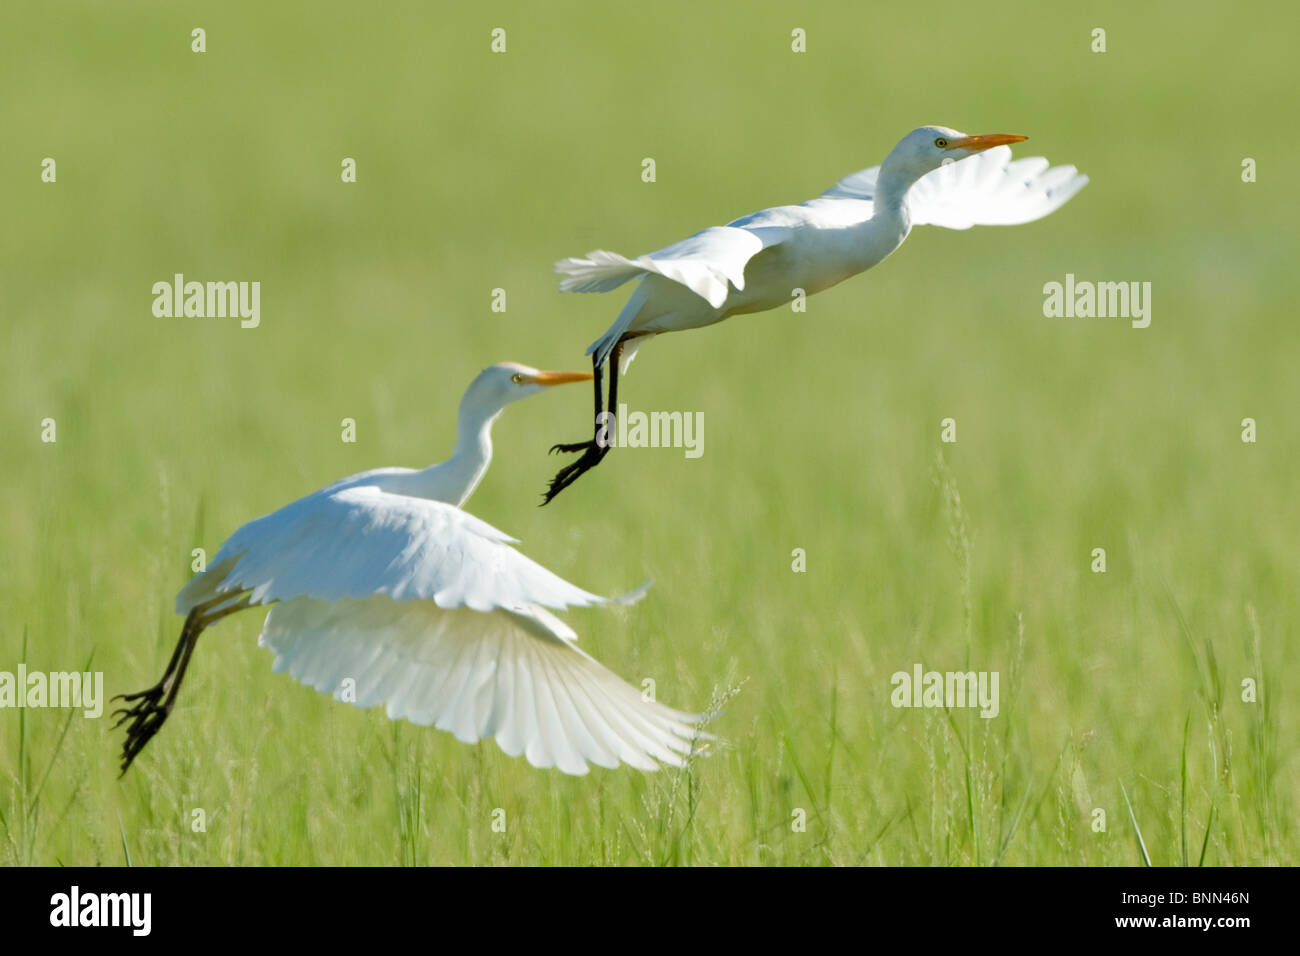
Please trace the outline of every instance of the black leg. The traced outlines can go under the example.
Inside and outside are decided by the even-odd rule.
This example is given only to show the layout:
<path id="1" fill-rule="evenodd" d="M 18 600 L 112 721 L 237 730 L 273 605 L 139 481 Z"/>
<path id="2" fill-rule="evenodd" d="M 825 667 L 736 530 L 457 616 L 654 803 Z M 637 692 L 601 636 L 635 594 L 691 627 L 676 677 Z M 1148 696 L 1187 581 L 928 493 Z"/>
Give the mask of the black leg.
<path id="1" fill-rule="evenodd" d="M 561 448 L 567 451 L 582 451 L 581 457 L 560 470 L 552 480 L 544 496 L 543 505 L 548 503 L 583 474 L 598 465 L 608 452 L 612 444 L 602 440 L 602 433 L 608 434 L 608 430 L 616 427 L 617 395 L 617 384 L 619 372 L 619 361 L 624 344 L 620 341 L 615 346 L 607 360 L 610 372 L 610 384 L 609 403 L 605 410 L 608 414 L 602 423 L 600 403 L 598 399 L 596 407 L 595 433 L 591 441 Z M 598 382 L 600 373 L 598 367 L 596 373 Z"/>
<path id="2" fill-rule="evenodd" d="M 200 613 L 197 608 L 189 613 L 172 657 L 160 681 L 151 687 L 139 692 L 114 697 L 133 704 L 114 711 L 113 716 L 121 715 L 114 725 L 114 729 L 129 721 L 122 753 L 121 774 L 124 774 L 149 740 L 158 732 L 170 713 L 179 683 L 177 679 L 178 667 L 183 660 L 187 665 L 194 644 L 201 629 L 198 622 Z"/>
<path id="3" fill-rule="evenodd" d="M 171 712 L 199 636 L 206 627 L 226 616 L 248 606 L 241 600 L 219 612 L 204 616 L 208 608 L 228 602 L 233 595 L 226 594 L 207 604 L 192 609 L 187 617 L 176 647 L 163 676 L 157 684 L 143 691 L 127 695 L 118 695 L 113 699 L 134 702 L 132 706 L 116 709 L 112 715 L 121 715 L 114 725 L 114 729 L 129 721 L 122 754 L 121 775 L 125 774 L 130 765 L 161 727 Z"/>
<path id="4" fill-rule="evenodd" d="M 595 427 L 598 434 L 599 430 L 599 422 L 603 399 L 602 376 L 603 366 L 598 362 L 597 355 L 593 353 L 594 415 Z M 583 441 L 574 443 L 564 443 L 553 445 L 549 450 L 551 454 L 557 452 L 570 453 L 585 451 L 589 447 L 590 442 Z M 547 501 L 551 500 L 548 496 Z"/>
<path id="5" fill-rule="evenodd" d="M 190 611 L 184 624 L 181 637 L 176 646 L 163 675 L 158 684 L 148 690 L 129 695 L 117 695 L 114 700 L 120 699 L 128 701 L 143 697 L 155 690 L 160 693 L 174 672 L 179 661 L 187 645 L 187 635 L 195 627 L 201 610 L 196 607 Z"/>
<path id="6" fill-rule="evenodd" d="M 609 414 L 606 420 L 607 427 L 614 430 L 617 426 L 617 394 L 621 353 L 623 349 L 623 341 L 620 340 L 613 349 L 609 358 L 610 370 L 610 378 L 609 399 L 607 410 Z"/>

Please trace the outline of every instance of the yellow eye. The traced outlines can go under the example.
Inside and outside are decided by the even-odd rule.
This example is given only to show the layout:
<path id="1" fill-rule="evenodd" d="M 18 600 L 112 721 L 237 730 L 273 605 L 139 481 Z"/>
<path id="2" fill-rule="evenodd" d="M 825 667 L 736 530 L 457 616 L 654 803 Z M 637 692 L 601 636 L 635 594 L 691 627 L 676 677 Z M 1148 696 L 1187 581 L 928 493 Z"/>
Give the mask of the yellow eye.
<path id="1" fill-rule="evenodd" d="M 937 138 L 934 142 L 934 146 L 941 148 L 947 148 L 948 144 L 947 140 L 943 138 Z"/>
<path id="2" fill-rule="evenodd" d="M 518 385 L 520 384 L 524 384 L 524 380 L 523 375 L 519 373 L 514 373 L 511 378 L 512 382 Z"/>

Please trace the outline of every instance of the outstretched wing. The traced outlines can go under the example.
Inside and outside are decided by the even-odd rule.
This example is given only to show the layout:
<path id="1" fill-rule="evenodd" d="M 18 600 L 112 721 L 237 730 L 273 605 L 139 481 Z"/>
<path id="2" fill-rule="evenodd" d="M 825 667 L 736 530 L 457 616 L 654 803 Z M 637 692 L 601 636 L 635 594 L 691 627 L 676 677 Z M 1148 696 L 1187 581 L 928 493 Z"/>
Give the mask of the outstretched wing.
<path id="1" fill-rule="evenodd" d="M 694 727 L 701 718 L 643 700 L 640 693 L 571 643 L 573 632 L 545 610 L 482 613 L 463 608 L 444 610 L 427 600 L 397 602 L 383 596 L 327 602 L 300 597 L 273 606 L 259 641 L 275 653 L 274 671 L 286 671 L 305 684 L 363 708 L 384 704 L 389 717 L 437 727 L 468 743 L 492 737 L 509 756 L 524 755 L 536 768 L 556 767 L 569 774 L 586 774 L 589 763 L 612 768 L 623 762 L 643 770 L 682 765 L 699 741 L 709 738 Z"/>
<path id="2" fill-rule="evenodd" d="M 909 190 L 907 199 L 913 225 L 933 224 L 952 229 L 967 229 L 974 225 L 1010 225 L 1026 223 L 1045 217 L 1062 206 L 1090 181 L 1072 165 L 1051 167 L 1045 158 L 1035 157 L 1013 160 L 1010 147 L 999 146 L 936 169 L 921 178 Z M 873 200 L 880 167 L 872 167 L 844 178 L 824 194 L 822 198 Z"/>
<path id="3" fill-rule="evenodd" d="M 880 167 L 876 166 L 855 172 L 843 178 L 823 193 L 819 198 L 830 199 L 852 199 L 870 202 L 874 200 Z"/>
<path id="4" fill-rule="evenodd" d="M 591 763 L 612 767 L 624 762 L 646 770 L 682 763 L 702 736 L 693 725 L 700 719 L 642 699 L 640 693 L 574 645 L 578 635 L 546 608 L 636 601 L 645 588 L 619 598 L 605 598 L 574 586 L 513 549 L 509 536 L 451 505 L 362 485 L 323 490 L 244 526 L 227 541 L 210 566 L 177 596 L 182 611 L 224 594 L 239 595 L 250 603 L 273 603 L 259 642 L 276 653 L 275 667 L 320 690 L 363 707 L 386 704 L 388 716 L 436 726 L 469 743 L 493 736 L 508 755 L 524 754 L 532 764 L 581 775 Z"/>
<path id="5" fill-rule="evenodd" d="M 782 240 L 787 233 L 779 229 L 758 230 L 733 226 L 711 227 L 663 249 L 632 259 L 604 250 L 596 250 L 583 257 L 567 258 L 556 263 L 556 272 L 565 276 L 560 283 L 560 290 L 575 292 L 603 292 L 611 290 L 630 280 L 653 273 L 686 286 L 715 308 L 720 308 L 730 294 L 729 284 L 741 291 L 745 286 L 744 270 L 749 260 L 761 250 Z"/>
<path id="6" fill-rule="evenodd" d="M 535 605 L 556 608 L 606 603 L 610 600 L 572 585 L 511 547 L 512 538 L 460 509 L 446 503 L 383 491 L 373 484 L 315 493 L 243 526 L 222 546 L 207 572 L 194 578 L 176 597 L 180 614 L 222 592 L 249 591 L 249 603 L 268 603 L 302 597 L 332 600 L 382 595 L 397 601 L 428 600 L 445 609 L 465 607 L 479 612 Z"/>

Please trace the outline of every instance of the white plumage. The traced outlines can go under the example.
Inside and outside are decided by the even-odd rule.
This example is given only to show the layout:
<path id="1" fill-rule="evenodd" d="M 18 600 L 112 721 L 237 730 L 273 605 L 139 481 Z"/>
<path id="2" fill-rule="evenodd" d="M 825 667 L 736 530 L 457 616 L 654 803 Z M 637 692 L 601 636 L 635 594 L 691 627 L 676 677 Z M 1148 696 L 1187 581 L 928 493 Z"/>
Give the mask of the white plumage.
<path id="1" fill-rule="evenodd" d="M 388 717 L 437 727 L 468 743 L 494 737 L 505 753 L 572 774 L 586 773 L 590 763 L 610 767 L 625 763 L 644 770 L 683 763 L 707 736 L 696 728 L 701 719 L 649 700 L 576 646 L 577 634 L 552 612 L 570 607 L 635 602 L 647 587 L 615 598 L 602 597 L 571 584 L 515 550 L 514 539 L 459 508 L 486 471 L 491 455 L 490 428 L 506 404 L 552 385 L 591 379 L 591 373 L 552 373 L 508 363 L 487 368 L 471 385 L 460 405 L 457 452 L 447 461 L 423 470 L 385 468 L 346 478 L 243 526 L 226 541 L 207 570 L 193 578 L 177 595 L 177 610 L 188 618 L 169 671 L 156 687 L 126 699 L 140 701 L 124 713 L 130 723 L 123 770 L 167 717 L 199 632 L 231 612 L 259 605 L 271 605 L 258 643 L 275 653 L 274 669 L 357 707 L 385 706 Z"/>
<path id="2" fill-rule="evenodd" d="M 447 610 L 463 607 L 482 612 L 540 604 L 552 608 L 603 603 L 605 599 L 573 586 L 509 546 L 516 540 L 452 504 L 411 494 L 384 490 L 388 475 L 367 474 L 322 490 L 240 527 L 222 547 L 208 572 L 193 579 L 177 596 L 177 612 L 183 614 L 220 593 L 249 591 L 249 603 L 264 604 L 302 596 L 329 600 L 384 595 L 396 601 L 428 600 Z"/>
<path id="3" fill-rule="evenodd" d="M 614 323 L 587 351 L 603 364 L 616 344 L 630 334 L 658 333 L 708 325 L 732 315 L 766 310 L 790 302 L 795 287 L 812 294 L 878 264 L 900 245 L 914 225 L 936 225 L 961 231 L 975 225 L 1011 225 L 1032 222 L 1057 210 L 1089 182 L 1072 164 L 1052 168 L 1042 156 L 1012 161 L 1010 146 L 982 143 L 1022 137 L 969 137 L 944 127 L 923 127 L 902 141 L 886 163 L 891 166 L 882 183 L 882 165 L 847 176 L 817 198 L 797 205 L 772 207 L 735 220 L 726 226 L 709 228 L 655 252 L 632 258 L 602 249 L 556 263 L 562 292 L 607 292 L 632 279 L 651 280 L 646 295 L 634 295 Z M 657 278 L 694 292 L 695 301 L 680 297 Z M 624 355 L 625 367 L 638 344 L 632 338 Z M 943 139 L 949 145 L 934 147 L 935 139 Z"/>
<path id="4" fill-rule="evenodd" d="M 1072 165 L 1050 168 L 1042 157 L 1012 161 L 1008 144 L 1025 140 L 1023 136 L 1000 134 L 969 136 L 945 127 L 929 126 L 915 129 L 896 145 L 881 165 L 852 174 L 815 199 L 800 204 L 767 208 L 720 227 L 711 227 L 657 251 L 631 258 L 602 249 L 556 262 L 562 292 L 607 292 L 635 278 L 639 284 L 609 328 L 587 348 L 596 372 L 595 407 L 615 415 L 617 383 L 644 342 L 654 335 L 710 325 L 732 316 L 789 306 L 799 294 L 807 297 L 877 265 L 901 245 L 914 225 L 933 224 L 953 229 L 1032 222 L 1057 210 L 1089 182 Z M 602 460 L 607 451 L 599 415 L 592 441 L 556 445 L 554 449 L 583 455 L 558 471 L 545 496 L 548 502 Z M 608 402 L 602 397 L 600 372 L 613 355 Z"/>
<path id="5" fill-rule="evenodd" d="M 540 608 L 482 613 L 463 607 L 444 611 L 428 600 L 398 602 L 382 596 L 334 601 L 297 597 L 276 605 L 268 616 L 259 642 L 275 653 L 274 671 L 284 671 L 319 691 L 339 697 L 343 679 L 355 677 L 355 702 L 360 708 L 385 705 L 388 717 L 436 727 L 469 744 L 492 736 L 509 756 L 524 755 L 534 767 L 556 767 L 569 774 L 585 774 L 588 762 L 611 768 L 623 762 L 643 770 L 657 770 L 658 762 L 679 766 L 691 751 L 697 718 L 643 700 L 639 692 L 575 646 L 573 630 Z"/>
<path id="6" fill-rule="evenodd" d="M 955 230 L 965 230 L 974 225 L 1015 225 L 1034 221 L 1055 212 L 1090 181 L 1072 165 L 1050 167 L 1047 158 L 1031 157 L 1013 161 L 1010 147 L 1003 144 L 958 161 L 942 165 L 919 178 L 906 193 L 911 225 L 936 225 Z M 881 167 L 875 166 L 847 176 L 821 195 L 823 199 L 873 200 Z M 861 206 L 858 214 L 869 218 L 873 210 Z M 817 205 L 817 199 L 803 205 Z"/>
<path id="7" fill-rule="evenodd" d="M 751 257 L 764 248 L 764 241 L 755 231 L 731 226 L 711 227 L 661 250 L 632 259 L 604 250 L 594 250 L 585 258 L 570 258 L 557 263 L 557 271 L 567 275 L 560 283 L 561 291 L 584 292 L 603 292 L 612 290 L 630 279 L 653 273 L 681 284 L 717 309 L 724 303 L 728 294 L 728 283 L 741 290 L 745 289 L 744 270 Z"/>

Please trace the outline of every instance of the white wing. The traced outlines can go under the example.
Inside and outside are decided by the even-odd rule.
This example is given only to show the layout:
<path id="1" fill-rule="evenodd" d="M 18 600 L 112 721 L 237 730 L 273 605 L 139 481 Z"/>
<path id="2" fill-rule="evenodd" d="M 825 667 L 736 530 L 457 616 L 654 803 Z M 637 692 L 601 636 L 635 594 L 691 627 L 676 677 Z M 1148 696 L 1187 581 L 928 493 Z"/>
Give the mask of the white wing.
<path id="1" fill-rule="evenodd" d="M 225 593 L 246 595 L 249 603 L 274 603 L 259 641 L 277 654 L 275 667 L 322 691 L 365 707 L 386 703 L 389 716 L 437 726 L 468 742 L 494 736 L 508 755 L 524 753 L 533 765 L 584 774 L 589 763 L 612 767 L 624 762 L 649 771 L 662 764 L 679 765 L 692 751 L 698 717 L 642 701 L 640 693 L 572 644 L 578 635 L 546 609 L 638 600 L 645 588 L 619 598 L 605 598 L 576 587 L 517 552 L 502 532 L 449 504 L 363 486 L 329 487 L 243 526 L 222 546 L 209 569 L 181 590 L 176 603 L 182 612 Z"/>
<path id="2" fill-rule="evenodd" d="M 535 767 L 556 767 L 569 774 L 586 774 L 589 763 L 612 768 L 622 762 L 647 771 L 682 764 L 697 742 L 710 738 L 693 726 L 701 719 L 643 699 L 640 693 L 572 644 L 573 631 L 541 607 L 518 613 L 499 611 L 486 614 L 463 608 L 447 611 L 426 600 L 397 602 L 383 596 L 327 602 L 301 597 L 275 605 L 267 617 L 259 643 L 276 653 L 274 671 L 286 671 L 305 684 L 365 708 L 385 703 L 388 717 L 437 727 L 468 743 L 493 736 L 505 754 L 524 755 Z"/>
<path id="3" fill-rule="evenodd" d="M 331 600 L 381 594 L 398 601 L 426 599 L 445 609 L 464 607 L 477 611 L 518 608 L 534 604 L 555 608 L 605 603 L 611 600 L 577 588 L 509 546 L 514 539 L 456 507 L 442 502 L 386 492 L 370 484 L 338 490 L 324 489 L 243 526 L 222 546 L 207 572 L 194 578 L 176 597 L 179 614 L 219 593 L 250 590 L 249 603 L 268 603 L 302 596 Z"/>
<path id="4" fill-rule="evenodd" d="M 880 169 L 879 165 L 853 173 L 839 180 L 834 186 L 822 193 L 820 198 L 833 199 L 851 199 L 873 201 L 876 191 L 876 185 Z"/>
<path id="5" fill-rule="evenodd" d="M 716 309 L 722 306 L 730 292 L 728 283 L 740 291 L 745 287 L 744 270 L 749 260 L 761 250 L 782 240 L 785 234 L 781 229 L 771 229 L 760 232 L 734 226 L 710 227 L 663 249 L 632 259 L 604 250 L 595 250 L 583 258 L 567 258 L 556 263 L 556 272 L 565 276 L 560 283 L 561 291 L 584 292 L 603 292 L 611 290 L 631 279 L 654 273 L 686 286 Z"/>
<path id="6" fill-rule="evenodd" d="M 1090 180 L 1071 165 L 1049 168 L 1046 158 L 1036 157 L 1012 161 L 1010 147 L 999 146 L 944 166 L 922 177 L 909 190 L 908 203 L 913 225 L 931 224 L 961 230 L 976 225 L 1008 225 L 1030 222 L 1052 213 L 1076 194 Z M 566 258 L 556 263 L 556 271 L 562 275 L 560 290 L 571 292 L 607 292 L 632 279 L 655 273 L 689 288 L 716 309 L 722 307 L 733 287 L 744 290 L 746 265 L 759 251 L 785 241 L 800 221 L 793 207 L 775 207 L 720 227 L 712 227 L 658 251 L 632 259 L 604 250 L 594 250 L 585 257 Z M 853 209 L 843 217 L 855 222 L 870 218 L 880 167 L 872 167 L 847 176 L 817 198 L 802 205 L 824 218 L 835 211 L 825 200 L 856 200 Z M 589 351 L 601 348 L 602 337 Z"/>
<path id="7" fill-rule="evenodd" d="M 952 229 L 967 229 L 974 225 L 1013 225 L 1037 220 L 1057 210 L 1090 181 L 1072 165 L 1050 167 L 1046 158 L 1034 157 L 1012 161 L 1010 147 L 999 146 L 932 171 L 916 182 L 908 192 L 907 199 L 913 225 L 933 224 Z M 874 199 L 879 167 L 873 167 L 845 177 L 824 194 L 824 198 L 870 200 Z"/>

